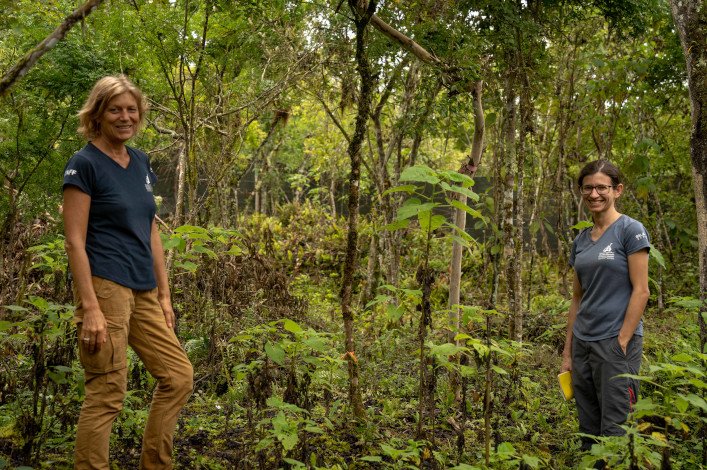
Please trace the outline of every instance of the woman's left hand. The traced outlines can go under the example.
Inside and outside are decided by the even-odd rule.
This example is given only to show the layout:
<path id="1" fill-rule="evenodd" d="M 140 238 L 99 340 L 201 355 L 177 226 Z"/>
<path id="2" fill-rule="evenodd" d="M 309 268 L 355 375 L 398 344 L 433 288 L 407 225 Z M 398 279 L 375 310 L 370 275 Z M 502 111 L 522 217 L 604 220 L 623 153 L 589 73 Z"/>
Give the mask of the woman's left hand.
<path id="1" fill-rule="evenodd" d="M 167 326 L 171 329 L 175 328 L 174 327 L 175 321 L 175 316 L 171 301 L 168 297 L 167 299 L 158 299 L 163 312 Z"/>
<path id="2" fill-rule="evenodd" d="M 627 353 L 627 348 L 631 338 L 624 338 L 619 334 L 618 338 L 618 342 L 621 349 L 625 356 Z"/>

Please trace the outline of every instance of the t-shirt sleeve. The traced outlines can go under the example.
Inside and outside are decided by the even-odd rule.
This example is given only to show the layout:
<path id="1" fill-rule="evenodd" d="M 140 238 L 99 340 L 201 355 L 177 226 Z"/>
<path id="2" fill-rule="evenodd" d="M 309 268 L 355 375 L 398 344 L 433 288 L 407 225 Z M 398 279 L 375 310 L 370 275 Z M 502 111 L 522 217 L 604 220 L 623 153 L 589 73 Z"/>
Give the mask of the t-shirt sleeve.
<path id="1" fill-rule="evenodd" d="M 64 172 L 62 191 L 66 189 L 67 186 L 74 186 L 90 196 L 93 196 L 95 185 L 95 173 L 93 167 L 85 157 L 78 154 L 71 157 L 66 166 Z"/>
<path id="2" fill-rule="evenodd" d="M 650 249 L 650 239 L 647 231 L 643 225 L 640 222 L 634 221 L 628 225 L 624 232 L 624 243 L 626 255 L 629 255 L 643 249 Z"/>

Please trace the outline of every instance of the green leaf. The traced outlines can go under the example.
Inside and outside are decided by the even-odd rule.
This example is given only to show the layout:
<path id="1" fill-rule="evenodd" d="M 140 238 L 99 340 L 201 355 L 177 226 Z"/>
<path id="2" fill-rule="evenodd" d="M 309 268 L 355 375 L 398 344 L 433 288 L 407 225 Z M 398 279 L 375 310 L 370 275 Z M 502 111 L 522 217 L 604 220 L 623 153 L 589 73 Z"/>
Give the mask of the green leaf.
<path id="1" fill-rule="evenodd" d="M 293 333 L 299 333 L 303 331 L 303 329 L 295 322 L 289 319 L 285 319 L 283 322 L 283 327 L 284 329 Z"/>
<path id="2" fill-rule="evenodd" d="M 447 203 L 453 207 L 464 211 L 476 218 L 484 220 L 483 216 L 480 212 L 457 200 L 451 199 L 446 199 Z"/>
<path id="3" fill-rule="evenodd" d="M 25 307 L 16 305 L 6 305 L 2 307 L 6 308 L 8 310 L 18 312 L 25 312 L 29 310 Z"/>
<path id="4" fill-rule="evenodd" d="M 410 219 L 405 219 L 403 220 L 398 220 L 382 227 L 382 229 L 390 231 L 393 231 L 401 229 L 406 228 L 408 227 L 410 223 Z"/>
<path id="5" fill-rule="evenodd" d="M 447 180 L 455 182 L 460 183 L 465 187 L 470 187 L 474 185 L 475 181 L 471 177 L 467 175 L 454 170 L 446 170 L 438 172 L 439 176 Z"/>
<path id="6" fill-rule="evenodd" d="M 163 243 L 163 249 L 165 250 L 169 250 L 176 247 L 180 245 L 180 243 L 184 241 L 181 237 L 175 236 L 170 238 L 167 241 Z"/>
<path id="7" fill-rule="evenodd" d="M 397 305 L 389 304 L 386 310 L 386 317 L 389 322 L 396 322 L 400 320 L 406 310 L 402 307 Z"/>
<path id="8" fill-rule="evenodd" d="M 425 232 L 431 232 L 437 229 L 443 225 L 446 221 L 445 217 L 441 215 L 431 215 L 431 211 L 426 211 L 418 213 L 418 220 L 420 224 L 421 229 Z"/>
<path id="9" fill-rule="evenodd" d="M 183 269 L 186 271 L 193 273 L 198 269 L 198 265 L 190 261 L 185 261 L 181 262 L 175 262 L 175 267 L 178 267 Z"/>
<path id="10" fill-rule="evenodd" d="M 404 169 L 398 181 L 404 182 L 408 181 L 417 182 L 423 182 L 435 185 L 440 182 L 440 180 L 435 171 L 428 167 L 423 165 L 417 165 Z"/>
<path id="11" fill-rule="evenodd" d="M 241 248 L 236 245 L 232 245 L 229 249 L 229 250 L 225 252 L 226 254 L 234 256 L 239 256 L 244 252 Z"/>
<path id="12" fill-rule="evenodd" d="M 673 403 L 680 413 L 685 413 L 689 406 L 689 402 L 683 397 L 681 396 L 677 396 L 673 402 Z"/>
<path id="13" fill-rule="evenodd" d="M 589 227 L 593 227 L 593 222 L 585 220 L 579 222 L 570 228 L 573 229 L 578 230 L 582 230 Z"/>
<path id="14" fill-rule="evenodd" d="M 421 212 L 431 211 L 440 204 L 430 202 L 428 203 L 421 203 L 419 199 L 413 198 L 406 201 L 397 211 L 396 220 L 408 219 L 417 215 Z"/>
<path id="15" fill-rule="evenodd" d="M 540 464 L 540 460 L 538 457 L 534 456 L 527 455 L 523 455 L 522 458 L 523 462 L 527 465 L 532 468 L 538 468 L 539 464 Z"/>
<path id="16" fill-rule="evenodd" d="M 701 397 L 697 395 L 694 394 L 690 394 L 684 397 L 689 403 L 697 408 L 701 409 L 703 411 L 707 412 L 707 402 Z"/>
<path id="17" fill-rule="evenodd" d="M 269 341 L 265 346 L 265 351 L 267 356 L 274 362 L 280 365 L 284 365 L 285 353 L 284 349 L 278 344 L 273 344 Z"/>
<path id="18" fill-rule="evenodd" d="M 650 259 L 654 259 L 664 270 L 666 266 L 664 258 L 662 254 L 655 246 L 651 244 L 650 247 Z"/>
<path id="19" fill-rule="evenodd" d="M 382 461 L 382 457 L 380 456 L 376 456 L 370 455 L 372 456 L 365 456 L 360 458 L 360 460 L 370 462 L 380 462 Z"/>
<path id="20" fill-rule="evenodd" d="M 389 190 L 384 191 L 382 195 L 385 196 L 393 193 L 404 192 L 411 194 L 416 190 L 416 186 L 412 185 L 402 185 L 391 188 L 387 189 Z"/>
<path id="21" fill-rule="evenodd" d="M 676 362 L 691 362 L 693 361 L 693 357 L 688 354 L 683 352 L 675 355 L 671 357 L 672 360 Z"/>
<path id="22" fill-rule="evenodd" d="M 439 185 L 447 191 L 453 192 L 461 194 L 474 201 L 478 203 L 479 195 L 470 189 L 460 186 L 453 186 L 443 182 Z"/>

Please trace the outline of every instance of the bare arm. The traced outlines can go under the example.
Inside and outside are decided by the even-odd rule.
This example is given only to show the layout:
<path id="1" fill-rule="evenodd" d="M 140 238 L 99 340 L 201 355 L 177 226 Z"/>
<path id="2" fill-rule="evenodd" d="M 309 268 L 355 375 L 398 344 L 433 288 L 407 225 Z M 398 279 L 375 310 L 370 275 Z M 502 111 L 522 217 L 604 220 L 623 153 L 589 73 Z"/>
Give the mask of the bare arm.
<path id="1" fill-rule="evenodd" d="M 628 344 L 632 337 L 639 323 L 645 309 L 650 294 L 648 280 L 648 263 L 649 259 L 647 250 L 641 250 L 628 256 L 628 263 L 629 275 L 632 286 L 632 292 L 626 312 L 623 324 L 618 337 L 618 341 L 624 353 L 626 353 Z"/>
<path id="2" fill-rule="evenodd" d="M 65 246 L 73 279 L 76 285 L 83 312 L 82 333 L 81 343 L 91 353 L 98 352 L 107 339 L 107 323 L 101 310 L 92 284 L 91 271 L 85 247 L 91 197 L 74 186 L 67 186 L 63 193 L 63 211 L 65 235 Z M 86 337 L 90 341 L 85 341 Z"/>
<path id="3" fill-rule="evenodd" d="M 573 280 L 573 294 L 568 315 L 568 322 L 565 343 L 562 355 L 563 359 L 560 372 L 563 372 L 572 370 L 571 352 L 572 348 L 573 330 L 573 325 L 575 321 L 583 293 L 580 282 L 576 273 L 574 271 Z"/>
<path id="4" fill-rule="evenodd" d="M 158 300 L 162 309 L 168 328 L 174 328 L 175 322 L 175 315 L 172 306 L 163 248 L 159 232 L 156 221 L 153 219 L 151 233 L 151 245 L 153 260 L 153 266 L 155 277 L 157 282 L 158 296 Z"/>

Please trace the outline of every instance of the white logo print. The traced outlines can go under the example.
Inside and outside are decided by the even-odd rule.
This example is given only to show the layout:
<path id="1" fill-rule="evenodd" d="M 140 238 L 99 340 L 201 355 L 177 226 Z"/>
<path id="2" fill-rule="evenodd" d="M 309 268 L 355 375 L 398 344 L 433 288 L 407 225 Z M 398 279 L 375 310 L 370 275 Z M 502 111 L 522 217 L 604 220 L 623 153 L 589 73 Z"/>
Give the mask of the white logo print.
<path id="1" fill-rule="evenodd" d="M 605 260 L 603 259 L 613 260 L 615 255 L 611 248 L 613 243 L 614 242 L 612 242 L 602 250 L 598 257 L 599 260 Z"/>
<path id="2" fill-rule="evenodd" d="M 647 239 L 647 236 L 645 232 L 643 232 L 643 233 L 635 235 L 636 240 Z"/>
<path id="3" fill-rule="evenodd" d="M 77 174 L 78 173 L 77 170 L 73 169 L 69 169 L 65 171 L 64 175 L 67 176 L 72 176 Z"/>
<path id="4" fill-rule="evenodd" d="M 146 179 L 145 187 L 148 192 L 153 192 L 153 190 L 152 186 L 150 182 L 149 175 L 146 175 L 145 181 Z"/>

